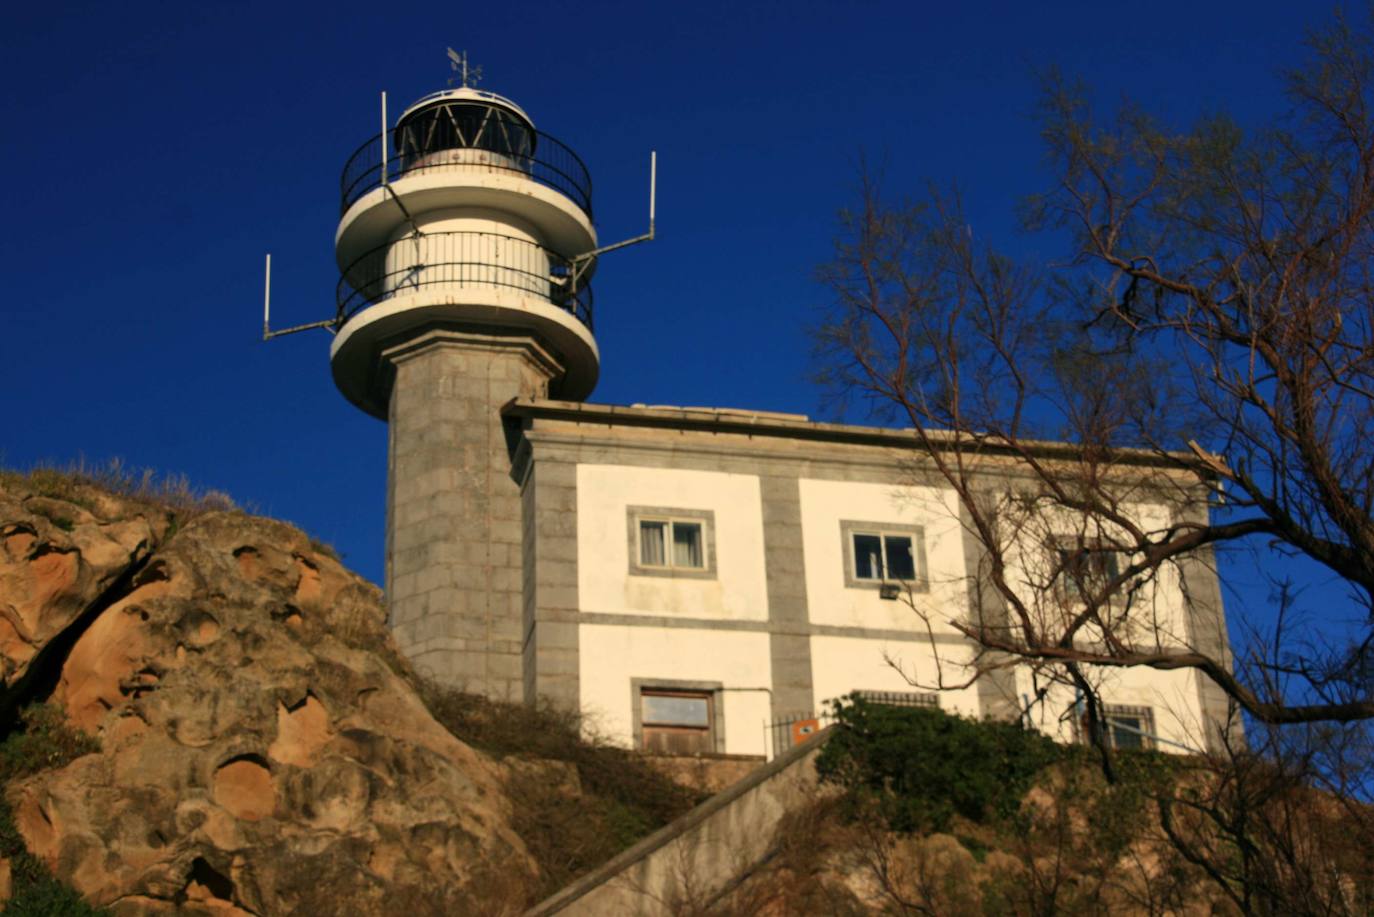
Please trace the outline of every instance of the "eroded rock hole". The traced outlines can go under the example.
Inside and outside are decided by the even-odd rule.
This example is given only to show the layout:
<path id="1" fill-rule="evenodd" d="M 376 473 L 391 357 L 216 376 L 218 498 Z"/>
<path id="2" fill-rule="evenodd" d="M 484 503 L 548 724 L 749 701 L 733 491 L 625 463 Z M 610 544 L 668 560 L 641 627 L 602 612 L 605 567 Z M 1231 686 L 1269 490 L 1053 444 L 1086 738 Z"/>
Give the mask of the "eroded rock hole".
<path id="1" fill-rule="evenodd" d="M 322 594 L 322 584 L 318 566 L 308 559 L 296 553 L 293 557 L 297 567 L 299 575 L 295 589 L 295 600 L 299 605 L 318 601 Z"/>
<path id="2" fill-rule="evenodd" d="M 251 753 L 234 757 L 221 764 L 215 773 L 213 781 L 213 797 L 216 803 L 238 819 L 254 821 L 269 817 L 275 809 L 275 791 L 268 763 L 261 755 Z"/>
<path id="3" fill-rule="evenodd" d="M 0 529 L 0 539 L 3 543 L 7 553 L 12 559 L 27 558 L 31 549 L 37 541 L 37 531 L 30 526 L 20 523 L 14 523 Z"/>
<path id="4" fill-rule="evenodd" d="M 192 862 L 185 891 L 186 899 L 201 900 L 213 898 L 231 902 L 234 894 L 234 886 L 231 879 L 212 867 L 203 857 L 196 857 Z"/>
<path id="5" fill-rule="evenodd" d="M 286 605 L 272 608 L 269 613 L 272 619 L 276 622 L 281 623 L 294 630 L 299 630 L 303 623 L 303 619 L 300 609 L 290 603 Z"/>
<path id="6" fill-rule="evenodd" d="M 154 690 L 160 681 L 163 673 L 151 666 L 145 666 L 139 670 L 129 679 L 121 683 L 120 690 L 124 696 L 136 699 L 141 696 Z"/>
<path id="7" fill-rule="evenodd" d="M 139 573 L 133 580 L 133 585 L 137 587 L 156 582 L 165 582 L 170 581 L 171 575 L 167 565 L 159 560 L 154 560 Z"/>
<path id="8" fill-rule="evenodd" d="M 196 609 L 183 617 L 180 623 L 180 629 L 187 638 L 187 642 L 194 646 L 204 646 L 213 642 L 219 637 L 221 630 L 219 622 L 212 616 L 200 610 Z"/>
<path id="9" fill-rule="evenodd" d="M 304 767 L 308 767 L 314 764 L 323 748 L 328 744 L 334 734 L 330 731 L 328 711 L 313 693 L 308 692 L 298 702 L 289 705 L 279 701 L 276 738 L 268 750 L 269 757 L 278 762 Z"/>
<path id="10" fill-rule="evenodd" d="M 245 545 L 235 549 L 232 553 L 238 564 L 240 575 L 248 579 L 256 579 L 259 572 L 260 552 L 254 547 Z"/>

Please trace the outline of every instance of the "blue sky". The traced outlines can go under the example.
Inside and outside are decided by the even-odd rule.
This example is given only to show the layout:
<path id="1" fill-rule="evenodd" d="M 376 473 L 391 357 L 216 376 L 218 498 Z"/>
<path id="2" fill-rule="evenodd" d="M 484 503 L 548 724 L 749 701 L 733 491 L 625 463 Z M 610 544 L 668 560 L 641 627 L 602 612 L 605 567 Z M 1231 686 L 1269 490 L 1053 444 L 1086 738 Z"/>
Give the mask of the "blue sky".
<path id="1" fill-rule="evenodd" d="M 1015 202 L 1047 181 L 1033 118 L 1037 72 L 1052 65 L 1090 82 L 1106 103 L 1128 96 L 1179 122 L 1221 107 L 1255 120 L 1283 105 L 1275 70 L 1298 60 L 1300 35 L 1328 18 L 1293 3 L 1010 4 L 792 3 L 611 4 L 110 3 L 24 4 L 8 12 L 0 47 L 4 257 L 0 461 L 11 466 L 117 457 L 223 490 L 257 511 L 291 520 L 338 548 L 352 567 L 381 581 L 387 432 L 333 390 L 324 331 L 260 343 L 263 253 L 274 253 L 274 324 L 330 318 L 337 275 L 331 251 L 341 166 L 378 127 L 378 92 L 387 90 L 394 110 L 447 81 L 446 45 L 467 49 L 486 74 L 481 86 L 508 95 L 584 159 L 593 174 L 598 231 L 609 242 L 644 231 L 648 151 L 659 150 L 659 241 L 606 256 L 596 274 L 597 333 L 604 363 L 594 402 L 742 406 L 828 416 L 810 376 L 808 330 L 825 298 L 812 273 L 829 254 L 837 210 L 854 199 L 859 155 L 884 163 L 888 188 L 917 191 L 928 182 L 959 184 L 978 231 L 1026 254 L 1053 243 L 1016 234 Z"/>

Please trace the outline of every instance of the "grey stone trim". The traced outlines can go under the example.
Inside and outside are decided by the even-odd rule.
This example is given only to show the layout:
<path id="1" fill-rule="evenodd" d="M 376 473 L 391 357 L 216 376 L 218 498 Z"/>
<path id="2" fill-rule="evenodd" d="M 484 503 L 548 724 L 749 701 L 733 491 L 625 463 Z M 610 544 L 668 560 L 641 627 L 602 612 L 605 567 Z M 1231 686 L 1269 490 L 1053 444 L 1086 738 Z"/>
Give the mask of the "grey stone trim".
<path id="1" fill-rule="evenodd" d="M 845 568 L 844 572 L 846 588 L 878 591 L 885 582 L 902 583 L 914 592 L 924 593 L 929 591 L 929 575 L 924 540 L 924 530 L 922 526 L 906 524 L 842 520 L 840 524 Z M 853 549 L 853 536 L 857 533 L 892 534 L 912 536 L 916 578 L 910 581 L 859 579 L 856 574 L 856 562 Z"/>
<path id="2" fill-rule="evenodd" d="M 508 416 L 521 418 L 527 438 L 538 447 L 541 460 L 702 469 L 754 475 L 798 476 L 826 480 L 912 484 L 945 488 L 949 486 L 910 431 L 840 427 L 864 434 L 851 439 L 820 436 L 768 435 L 739 421 L 740 412 L 685 411 L 694 417 L 725 417 L 725 425 L 673 424 L 668 421 L 685 413 L 681 410 L 635 409 L 518 399 L 505 407 Z M 1168 462 L 1152 464 L 1145 454 L 1123 453 L 1114 474 L 1123 487 L 1143 487 L 1157 492 L 1157 501 L 1173 505 L 1191 499 L 1200 482 L 1190 474 L 1173 471 Z M 998 455 L 993 447 L 980 449 L 974 474 L 1002 487 L 1036 483 L 1037 477 L 1012 455 Z M 625 418 L 648 410 L 653 422 L 639 423 Z M 834 428 L 838 425 L 789 422 L 798 428 Z"/>
<path id="3" fill-rule="evenodd" d="M 722 754 L 726 753 L 725 739 L 725 714 L 723 698 L 724 683 L 717 681 L 670 679 L 651 677 L 631 677 L 630 684 L 634 748 L 643 750 L 643 732 L 641 694 L 643 689 L 712 692 L 711 711 L 711 736 L 715 753 Z"/>
<path id="4" fill-rule="evenodd" d="M 536 644 L 534 640 L 537 600 L 535 585 L 537 530 L 537 505 L 535 501 L 534 468 L 533 463 L 526 463 L 521 469 L 522 473 L 517 477 L 513 474 L 521 489 L 522 534 L 521 547 L 522 636 L 522 684 L 524 701 L 530 705 L 537 700 L 538 688 L 536 673 Z M 528 455 L 528 450 L 522 439 L 522 448 Z"/>
<path id="5" fill-rule="evenodd" d="M 543 461 L 591 464 L 620 464 L 647 467 L 719 471 L 728 473 L 880 483 L 902 482 L 932 486 L 949 486 L 933 469 L 907 468 L 912 458 L 911 449 L 860 449 L 801 443 L 761 443 L 728 436 L 698 438 L 690 436 L 650 438 L 642 434 L 617 438 L 614 432 L 567 427 L 526 427 L 524 435 Z"/>
<path id="6" fill-rule="evenodd" d="M 628 506 L 627 512 L 628 556 L 628 573 L 633 576 L 648 576 L 681 579 L 715 579 L 717 575 L 714 511 L 668 507 Z M 640 563 L 639 524 L 641 520 L 682 520 L 702 523 L 702 548 L 705 564 L 703 568 L 646 566 Z M 673 546 L 665 543 L 665 551 L 670 552 Z"/>
<path id="7" fill-rule="evenodd" d="M 795 476 L 766 475 L 759 478 L 763 520 L 766 583 L 770 631 L 771 711 L 775 720 L 795 710 L 811 710 L 814 705 L 814 682 L 809 636 L 776 628 L 804 628 L 808 625 L 809 611 L 805 580 L 799 479 Z"/>
<path id="8" fill-rule="evenodd" d="M 564 374 L 564 369 L 552 350 L 545 346 L 541 338 L 527 329 L 512 328 L 506 329 L 490 325 L 476 325 L 464 326 L 459 323 L 445 323 L 408 334 L 401 340 L 381 352 L 381 361 L 394 371 L 397 366 L 435 346 L 452 345 L 463 349 L 488 351 L 503 350 L 518 354 L 528 361 L 546 380 L 559 378 Z M 518 393 L 497 406 L 500 411 L 508 404 L 517 403 L 528 398 L 524 393 Z"/>
<path id="9" fill-rule="evenodd" d="M 576 466 L 553 463 L 535 464 L 526 476 L 524 489 L 526 553 L 523 574 L 525 609 L 524 623 L 525 695 L 527 703 L 543 699 L 570 710 L 580 707 L 580 644 L 578 620 L 578 526 Z"/>
<path id="10" fill-rule="evenodd" d="M 970 622 L 1003 631 L 1008 628 L 1008 614 L 1004 598 L 990 582 L 990 562 L 988 553 L 976 534 L 970 513 L 961 502 L 960 517 Z M 1008 721 L 1016 719 L 1022 707 L 1017 695 L 1015 671 L 1009 667 L 1010 659 L 1003 654 L 982 650 L 976 658 L 981 673 L 976 684 L 980 713 L 984 718 Z"/>
<path id="11" fill-rule="evenodd" d="M 793 477 L 837 481 L 923 486 L 948 489 L 949 483 L 928 460 L 913 441 L 904 448 L 845 445 L 786 440 L 753 440 L 728 434 L 714 435 L 687 433 L 670 435 L 666 432 L 579 426 L 552 422 L 535 427 L 527 417 L 524 435 L 540 461 L 579 464 L 615 464 L 648 467 L 715 471 L 756 476 Z M 1035 485 L 1039 478 L 1008 462 L 993 464 L 990 460 L 982 476 L 1003 486 Z M 1158 503 L 1178 502 L 1172 493 L 1158 496 Z M 1132 485 L 1131 479 L 1123 477 L 1123 485 Z"/>
<path id="12" fill-rule="evenodd" d="M 875 445 L 910 449 L 916 442 L 915 430 L 871 427 L 809 421 L 805 416 L 714 408 L 659 407 L 604 405 L 529 398 L 520 398 L 505 409 L 508 414 L 529 419 L 538 418 L 595 425 L 699 431 L 712 434 L 733 433 L 759 439 L 798 439 L 854 445 Z M 1121 448 L 1111 456 L 1117 464 L 1175 469 L 1179 459 L 1193 460 L 1191 454 L 1181 453 L 1176 457 L 1162 456 L 1149 450 Z M 1038 456 L 1078 461 L 1081 450 L 1069 443 L 1039 441 L 1019 444 L 1033 448 Z M 983 455 L 1016 454 L 1012 448 L 1000 446 L 996 441 L 984 439 L 975 444 Z"/>
<path id="13" fill-rule="evenodd" d="M 1233 667 L 1233 656 L 1230 647 L 1222 594 L 1212 546 L 1207 545 L 1190 555 L 1179 558 L 1177 562 L 1186 611 L 1189 643 L 1194 650 L 1215 659 L 1228 669 Z M 1208 752 L 1221 753 L 1226 742 L 1235 747 L 1244 743 L 1242 723 L 1235 705 L 1225 691 L 1203 673 L 1197 671 L 1199 702 L 1205 721 L 1204 747 Z M 1194 510 L 1191 521 L 1207 524 L 1207 510 L 1203 507 Z"/>
<path id="14" fill-rule="evenodd" d="M 851 637 L 899 642 L 935 642 L 943 645 L 958 646 L 969 645 L 968 638 L 956 633 L 931 635 L 924 631 L 852 627 L 801 622 L 726 619 L 684 618 L 655 615 L 584 611 L 573 615 L 541 617 L 540 621 L 549 620 L 575 621 L 580 624 L 705 630 L 723 632 L 765 633 L 799 637 L 828 636 Z"/>

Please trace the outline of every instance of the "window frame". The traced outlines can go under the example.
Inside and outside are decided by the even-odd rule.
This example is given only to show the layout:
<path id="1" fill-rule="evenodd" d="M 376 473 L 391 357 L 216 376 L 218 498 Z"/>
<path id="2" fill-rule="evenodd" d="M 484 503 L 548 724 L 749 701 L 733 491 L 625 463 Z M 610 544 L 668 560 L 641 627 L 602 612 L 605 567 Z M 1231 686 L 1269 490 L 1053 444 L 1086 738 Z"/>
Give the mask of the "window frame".
<path id="1" fill-rule="evenodd" d="M 888 706 L 904 708 L 941 709 L 939 692 L 906 692 L 864 689 L 858 689 L 852 694 L 867 703 L 876 706 Z"/>
<path id="2" fill-rule="evenodd" d="M 627 514 L 628 573 L 634 576 L 651 576 L 686 579 L 715 579 L 717 575 L 715 543 L 715 515 L 713 510 L 705 510 L 668 507 L 628 506 Z M 681 523 L 700 525 L 701 539 L 702 566 L 694 567 L 672 564 L 672 526 Z M 665 547 L 665 565 L 650 565 L 642 563 L 641 525 L 645 522 L 662 522 L 668 525 Z"/>
<path id="3" fill-rule="evenodd" d="M 1149 705 L 1112 704 L 1101 703 L 1101 725 L 1108 747 L 1119 750 L 1157 750 L 1159 744 L 1156 740 L 1158 734 L 1154 708 Z M 1137 720 L 1141 723 L 1140 730 L 1143 734 L 1129 733 L 1140 740 L 1140 745 L 1124 747 L 1118 743 L 1114 720 L 1129 718 Z M 1087 719 L 1086 712 L 1082 712 L 1075 719 L 1075 734 L 1079 742 L 1091 743 L 1092 737 L 1087 728 Z"/>
<path id="4" fill-rule="evenodd" d="M 656 678 L 632 678 L 630 682 L 634 749 L 646 752 L 645 727 L 651 730 L 656 726 L 672 728 L 671 724 L 645 723 L 643 716 L 643 699 L 645 695 L 688 696 L 707 698 L 709 725 L 704 732 L 707 736 L 708 754 L 725 754 L 725 713 L 723 701 L 723 682 Z"/>
<path id="5" fill-rule="evenodd" d="M 1139 728 L 1142 734 L 1130 733 L 1141 741 L 1137 750 L 1154 750 L 1157 744 L 1155 740 L 1157 732 L 1153 707 L 1146 705 L 1103 704 L 1103 723 L 1108 744 L 1115 749 L 1123 749 L 1117 740 L 1114 720 L 1128 718 L 1137 719 L 1141 724 Z"/>
<path id="6" fill-rule="evenodd" d="M 841 520 L 840 524 L 846 588 L 879 591 L 884 584 L 903 584 L 915 592 L 926 592 L 930 589 L 923 526 L 912 524 L 850 520 Z M 882 563 L 884 576 L 878 578 L 862 578 L 857 575 L 855 535 L 876 535 L 883 539 Z M 914 576 L 911 580 L 887 578 L 886 539 L 887 535 L 911 538 Z"/>
<path id="7" fill-rule="evenodd" d="M 1098 559 L 1102 560 L 1103 583 L 1120 575 L 1123 565 L 1122 560 L 1128 552 L 1115 548 L 1109 541 L 1080 535 L 1060 535 L 1051 538 L 1049 547 L 1057 570 L 1053 585 L 1058 595 L 1064 600 L 1070 602 L 1081 601 L 1083 594 L 1078 580 L 1072 573 L 1068 558 L 1081 556 L 1083 563 L 1094 563 Z M 1107 597 L 1107 604 L 1114 605 L 1122 601 L 1123 593 L 1119 590 Z M 1087 575 L 1097 575 L 1091 569 Z"/>

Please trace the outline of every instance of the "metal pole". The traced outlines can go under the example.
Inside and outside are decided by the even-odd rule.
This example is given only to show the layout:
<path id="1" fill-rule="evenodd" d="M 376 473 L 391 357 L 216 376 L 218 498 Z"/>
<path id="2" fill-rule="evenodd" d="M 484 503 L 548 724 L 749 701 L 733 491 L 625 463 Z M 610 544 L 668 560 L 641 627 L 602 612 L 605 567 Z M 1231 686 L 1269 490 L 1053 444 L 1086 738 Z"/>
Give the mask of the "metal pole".
<path id="1" fill-rule="evenodd" d="M 387 92 L 381 91 L 381 143 L 382 149 L 381 172 L 381 184 L 386 186 L 388 175 L 388 130 L 387 107 Z"/>
<path id="2" fill-rule="evenodd" d="M 649 211 L 649 229 L 648 236 L 653 240 L 655 229 L 656 189 L 656 151 L 651 151 L 651 181 Z"/>
<path id="3" fill-rule="evenodd" d="M 269 328 L 270 326 L 270 290 L 271 256 L 269 252 L 266 256 L 264 298 L 264 310 L 263 337 L 264 341 L 268 340 L 270 336 Z"/>

